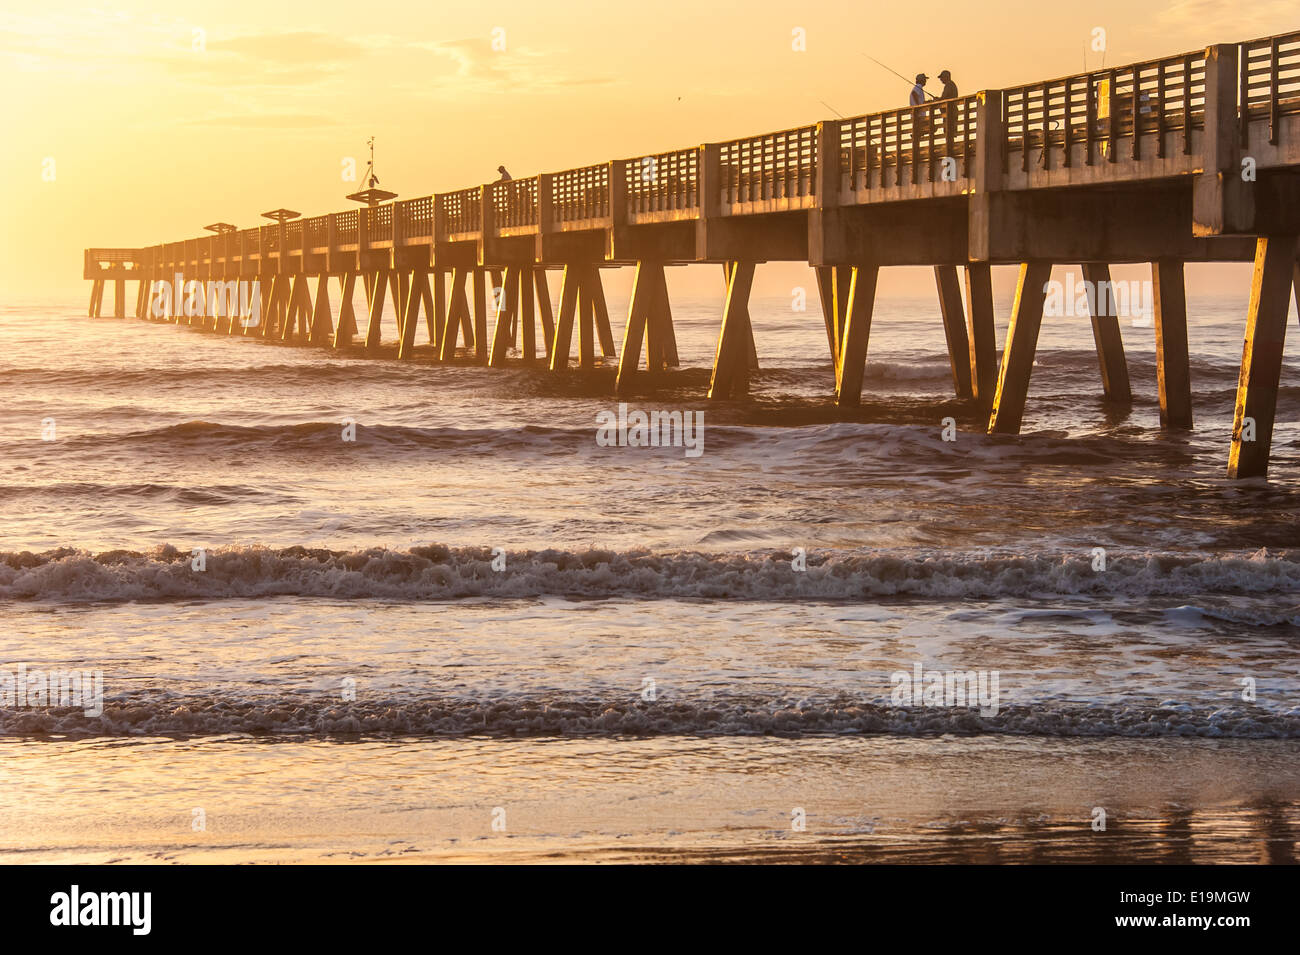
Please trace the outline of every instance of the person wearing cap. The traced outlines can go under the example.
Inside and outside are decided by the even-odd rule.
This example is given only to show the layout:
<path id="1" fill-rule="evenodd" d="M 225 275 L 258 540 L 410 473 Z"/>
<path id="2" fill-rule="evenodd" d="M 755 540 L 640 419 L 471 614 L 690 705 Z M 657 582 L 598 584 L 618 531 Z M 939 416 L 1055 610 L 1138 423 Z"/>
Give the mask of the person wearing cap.
<path id="1" fill-rule="evenodd" d="M 920 106 L 925 103 L 926 95 L 924 87 L 928 81 L 928 77 L 923 73 L 918 73 L 915 79 L 915 85 L 912 90 L 909 99 L 909 105 L 913 107 Z"/>
<path id="2" fill-rule="evenodd" d="M 952 80 L 950 72 L 946 69 L 938 74 L 938 79 L 943 82 L 943 87 L 942 92 L 939 98 L 943 100 L 956 99 L 959 95 L 958 88 Z"/>
<path id="3" fill-rule="evenodd" d="M 954 101 L 960 95 L 948 69 L 945 69 L 938 74 L 938 78 L 943 84 L 940 100 L 949 102 L 944 108 L 943 115 L 944 128 L 948 137 L 955 137 L 957 133 L 957 109 Z"/>
<path id="4" fill-rule="evenodd" d="M 510 181 L 512 178 L 503 164 L 497 168 L 500 175 L 498 182 Z"/>

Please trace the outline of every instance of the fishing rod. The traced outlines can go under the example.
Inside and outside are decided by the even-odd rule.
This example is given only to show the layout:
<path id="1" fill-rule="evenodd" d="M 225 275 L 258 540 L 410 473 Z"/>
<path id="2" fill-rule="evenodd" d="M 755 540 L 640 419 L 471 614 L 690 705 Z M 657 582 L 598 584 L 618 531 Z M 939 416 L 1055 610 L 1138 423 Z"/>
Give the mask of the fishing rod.
<path id="1" fill-rule="evenodd" d="M 910 84 L 915 85 L 914 80 L 909 80 L 900 73 L 875 58 L 863 53 L 859 54 L 871 60 L 879 66 L 905 82 Z M 940 99 L 937 95 L 930 93 L 922 88 L 923 94 L 935 100 Z"/>

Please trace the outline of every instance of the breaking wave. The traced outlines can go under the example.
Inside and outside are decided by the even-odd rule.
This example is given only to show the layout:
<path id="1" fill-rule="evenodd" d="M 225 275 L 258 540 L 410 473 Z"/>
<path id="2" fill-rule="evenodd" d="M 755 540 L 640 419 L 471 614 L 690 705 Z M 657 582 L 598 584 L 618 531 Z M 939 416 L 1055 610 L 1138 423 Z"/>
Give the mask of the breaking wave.
<path id="1" fill-rule="evenodd" d="M 1300 738 L 1300 708 L 1277 712 L 1253 706 L 1219 706 L 1150 701 L 1114 705 L 1045 703 L 1002 705 L 994 715 L 967 708 L 893 707 L 886 701 L 863 701 L 843 697 L 822 701 L 747 698 L 663 699 L 654 702 L 563 697 L 490 699 L 448 698 L 354 702 L 303 698 L 241 699 L 182 696 L 178 698 L 106 700 L 101 716 L 90 717 L 74 708 L 0 709 L 0 735 L 100 737 L 164 736 L 185 737 L 237 734 L 289 736 L 465 737 L 597 737 L 686 735 L 711 736 L 979 735 L 988 734 L 1069 737 L 1110 737 Z"/>
<path id="2" fill-rule="evenodd" d="M 430 545 L 401 550 L 378 547 L 350 551 L 249 546 L 206 552 L 204 569 L 194 570 L 190 553 L 167 545 L 148 553 L 120 550 L 97 553 L 67 548 L 40 553 L 0 552 L 0 600 L 104 602 L 278 597 L 369 598 L 410 601 L 557 596 L 702 599 L 855 601 L 898 596 L 929 598 L 981 598 L 1089 595 L 1136 597 L 1177 597 L 1222 594 L 1276 594 L 1280 606 L 1274 623 L 1300 619 L 1300 562 L 1285 553 L 1115 555 L 1104 572 L 1093 571 L 1091 555 L 894 554 L 876 551 L 810 552 L 804 572 L 793 571 L 790 554 L 782 551 L 712 554 L 686 551 L 528 550 L 495 555 L 489 548 Z"/>

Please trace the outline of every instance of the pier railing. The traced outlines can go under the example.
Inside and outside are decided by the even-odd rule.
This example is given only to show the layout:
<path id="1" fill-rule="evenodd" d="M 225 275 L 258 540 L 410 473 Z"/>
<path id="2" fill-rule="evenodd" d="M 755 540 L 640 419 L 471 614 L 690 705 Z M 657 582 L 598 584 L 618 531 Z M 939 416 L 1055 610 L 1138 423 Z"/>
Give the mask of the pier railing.
<path id="1" fill-rule="evenodd" d="M 1300 112 L 1300 32 L 1255 40 L 1241 45 L 1240 60 L 1239 114 L 1241 141 L 1243 147 L 1250 145 L 1249 124 L 1252 119 L 1268 118 L 1269 127 L 1269 144 L 1277 145 L 1279 119 L 1283 114 Z"/>
<path id="2" fill-rule="evenodd" d="M 1127 159 L 1141 160 L 1144 135 L 1155 133 L 1155 157 L 1165 158 L 1173 134 L 1183 155 L 1192 154 L 1192 130 L 1204 125 L 1206 58 L 1205 50 L 1007 89 L 1004 93 L 1006 148 L 1003 152 L 1004 172 L 1018 161 L 1020 170 L 1028 172 L 1034 164 L 1046 169 L 1105 161 L 1115 163 L 1121 160 L 1119 141 L 1127 137 L 1130 149 Z"/>
<path id="3" fill-rule="evenodd" d="M 1206 114 L 1207 54 L 1206 49 L 998 90 L 996 114 L 980 111 L 983 94 L 879 112 L 701 146 L 685 148 L 240 231 L 231 238 L 211 237 L 122 252 L 152 262 L 210 262 L 236 255 L 246 258 L 311 254 L 337 247 L 384 248 L 550 231 L 565 232 L 699 217 L 783 213 L 829 204 L 858 204 L 970 193 L 982 135 L 999 145 L 1001 189 L 1034 188 L 1056 171 L 1091 166 L 1093 180 L 1191 172 Z M 1296 32 L 1236 44 L 1237 119 L 1242 146 L 1251 145 L 1251 124 L 1267 123 L 1269 144 L 1277 144 L 1284 116 L 1300 113 L 1300 31 Z M 112 264 L 114 250 L 94 249 L 95 263 Z M 838 170 L 821 177 L 818 158 L 830 163 L 838 156 Z M 839 183 L 837 196 L 817 194 Z"/>

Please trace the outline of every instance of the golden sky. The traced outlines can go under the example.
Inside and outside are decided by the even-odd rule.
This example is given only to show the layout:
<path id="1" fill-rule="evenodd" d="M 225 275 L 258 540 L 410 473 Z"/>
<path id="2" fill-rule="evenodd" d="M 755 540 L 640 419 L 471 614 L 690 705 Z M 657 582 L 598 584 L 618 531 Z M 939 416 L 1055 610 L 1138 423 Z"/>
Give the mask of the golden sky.
<path id="1" fill-rule="evenodd" d="M 0 115 L 4 226 L 0 236 L 0 284 L 11 302 L 39 298 L 84 299 L 80 251 L 87 246 L 141 246 L 198 235 L 206 223 L 223 220 L 248 228 L 267 210 L 285 205 L 311 216 L 347 208 L 344 158 L 364 163 L 366 137 L 375 135 L 381 184 L 406 198 L 488 182 L 503 163 L 516 177 L 793 126 L 903 105 L 910 87 L 866 59 L 875 56 L 906 75 L 950 69 L 963 93 L 1073 73 L 1102 63 L 1087 46 L 1096 26 L 1107 30 L 1106 62 L 1117 64 L 1300 28 L 1297 0 L 1103 0 L 1085 5 L 1027 2 L 734 2 L 582 3 L 563 0 L 472 4 L 319 0 L 138 3 L 95 7 L 54 1 L 0 12 Z M 795 49 L 795 30 L 803 30 L 806 50 Z"/>

